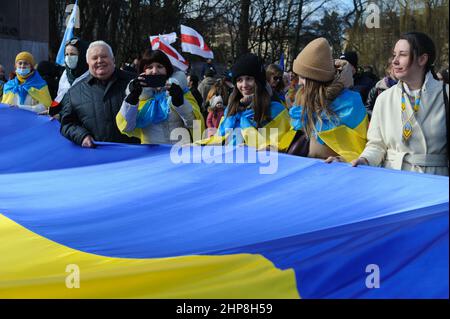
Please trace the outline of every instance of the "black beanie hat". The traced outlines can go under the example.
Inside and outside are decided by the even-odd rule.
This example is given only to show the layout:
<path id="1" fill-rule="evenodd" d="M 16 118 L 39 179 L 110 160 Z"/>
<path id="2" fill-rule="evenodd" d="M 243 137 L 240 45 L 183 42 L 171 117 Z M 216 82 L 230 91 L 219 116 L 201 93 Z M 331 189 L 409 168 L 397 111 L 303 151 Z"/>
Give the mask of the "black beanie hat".
<path id="1" fill-rule="evenodd" d="M 139 73 L 140 73 L 144 72 L 144 68 L 146 65 L 150 65 L 151 63 L 156 62 L 161 64 L 165 67 L 167 72 L 167 76 L 170 77 L 173 73 L 174 72 L 173 67 L 169 59 L 165 53 L 159 50 L 146 50 L 143 55 L 142 59 L 140 60 L 139 67 Z"/>
<path id="2" fill-rule="evenodd" d="M 236 84 L 237 78 L 244 75 L 249 76 L 253 76 L 260 85 L 265 86 L 266 82 L 266 73 L 263 62 L 257 55 L 251 53 L 247 53 L 240 57 L 235 63 L 232 68 L 232 79 L 234 84 Z"/>
<path id="3" fill-rule="evenodd" d="M 347 52 L 346 52 L 340 56 L 340 59 L 348 61 L 349 63 L 355 67 L 355 69 L 357 68 L 358 64 L 358 56 L 356 52 L 354 51 L 349 51 Z"/>

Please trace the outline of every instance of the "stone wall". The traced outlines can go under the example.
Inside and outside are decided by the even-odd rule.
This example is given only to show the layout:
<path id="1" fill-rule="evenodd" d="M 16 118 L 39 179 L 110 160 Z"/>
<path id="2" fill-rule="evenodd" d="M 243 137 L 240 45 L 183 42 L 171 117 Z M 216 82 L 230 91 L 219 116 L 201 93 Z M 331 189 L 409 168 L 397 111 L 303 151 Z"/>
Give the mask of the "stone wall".
<path id="1" fill-rule="evenodd" d="M 21 51 L 28 51 L 33 54 L 37 62 L 48 59 L 49 25 L 49 13 L 48 0 L 0 0 L 0 62 L 6 69 L 8 73 L 14 70 L 14 59 L 17 53 Z"/>

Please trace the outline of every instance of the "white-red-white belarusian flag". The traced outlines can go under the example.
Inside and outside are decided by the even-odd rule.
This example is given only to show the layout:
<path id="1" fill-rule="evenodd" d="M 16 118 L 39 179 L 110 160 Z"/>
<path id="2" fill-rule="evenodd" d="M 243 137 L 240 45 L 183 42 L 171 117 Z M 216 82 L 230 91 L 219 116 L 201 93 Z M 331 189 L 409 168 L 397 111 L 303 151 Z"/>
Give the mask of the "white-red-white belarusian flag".
<path id="1" fill-rule="evenodd" d="M 189 66 L 187 61 L 178 53 L 176 49 L 172 47 L 169 43 L 164 40 L 164 38 L 156 38 L 152 43 L 152 49 L 155 50 L 160 50 L 166 54 L 171 62 L 173 66 L 174 66 L 183 71 L 187 70 Z"/>
<path id="2" fill-rule="evenodd" d="M 153 47 L 154 42 L 155 44 L 158 38 L 163 38 L 167 43 L 171 44 L 175 42 L 176 42 L 177 36 L 176 32 L 172 32 L 172 33 L 160 35 L 154 36 L 150 36 L 150 42 Z"/>
<path id="3" fill-rule="evenodd" d="M 181 43 L 182 51 L 201 56 L 207 58 L 213 59 L 214 55 L 211 49 L 208 47 L 203 38 L 198 32 L 191 28 L 183 25 L 181 25 Z"/>

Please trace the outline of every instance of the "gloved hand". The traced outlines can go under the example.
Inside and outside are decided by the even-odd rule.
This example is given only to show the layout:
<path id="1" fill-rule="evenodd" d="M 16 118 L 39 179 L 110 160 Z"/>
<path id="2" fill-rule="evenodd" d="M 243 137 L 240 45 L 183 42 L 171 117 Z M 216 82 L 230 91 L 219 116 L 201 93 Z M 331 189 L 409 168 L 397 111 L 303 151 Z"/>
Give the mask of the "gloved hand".
<path id="1" fill-rule="evenodd" d="M 172 104 L 177 107 L 183 105 L 184 101 L 184 96 L 183 91 L 180 86 L 174 83 L 172 83 L 168 91 L 169 91 L 169 95 L 172 97 Z"/>
<path id="2" fill-rule="evenodd" d="M 240 112 L 244 111 L 250 106 L 253 101 L 254 95 L 247 95 L 249 96 L 244 96 L 240 99 L 238 108 L 238 112 Z"/>
<path id="3" fill-rule="evenodd" d="M 335 61 L 335 67 L 337 71 L 335 77 L 335 81 L 340 82 L 342 83 L 345 88 L 349 88 L 353 87 L 354 83 L 353 79 L 352 68 L 350 64 L 348 61 L 337 59 Z"/>
<path id="4" fill-rule="evenodd" d="M 128 87 L 130 92 L 126 98 L 125 99 L 126 102 L 130 104 L 134 105 L 138 104 L 139 100 L 139 96 L 141 95 L 143 89 L 139 78 L 135 78 L 137 79 L 134 79 L 130 82 Z"/>
<path id="5" fill-rule="evenodd" d="M 53 117 L 60 113 L 60 112 L 62 109 L 62 105 L 59 103 L 55 105 L 53 105 L 49 108 L 48 113 L 51 117 Z"/>

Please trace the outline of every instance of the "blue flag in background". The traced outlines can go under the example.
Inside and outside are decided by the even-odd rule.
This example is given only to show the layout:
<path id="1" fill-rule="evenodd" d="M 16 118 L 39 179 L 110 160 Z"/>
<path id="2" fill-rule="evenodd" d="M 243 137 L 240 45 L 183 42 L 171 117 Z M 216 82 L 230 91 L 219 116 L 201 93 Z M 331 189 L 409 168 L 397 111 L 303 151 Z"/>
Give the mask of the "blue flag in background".
<path id="1" fill-rule="evenodd" d="M 78 8 L 78 0 L 76 0 L 76 1 L 71 14 L 61 43 L 56 60 L 56 63 L 63 66 L 65 65 L 64 61 L 65 51 L 65 46 L 66 42 L 70 40 L 73 36 L 73 33 L 75 25 Z"/>
<path id="2" fill-rule="evenodd" d="M 285 66 L 284 68 L 285 63 L 284 52 L 282 52 L 280 58 L 280 66 L 283 71 L 285 70 Z"/>

